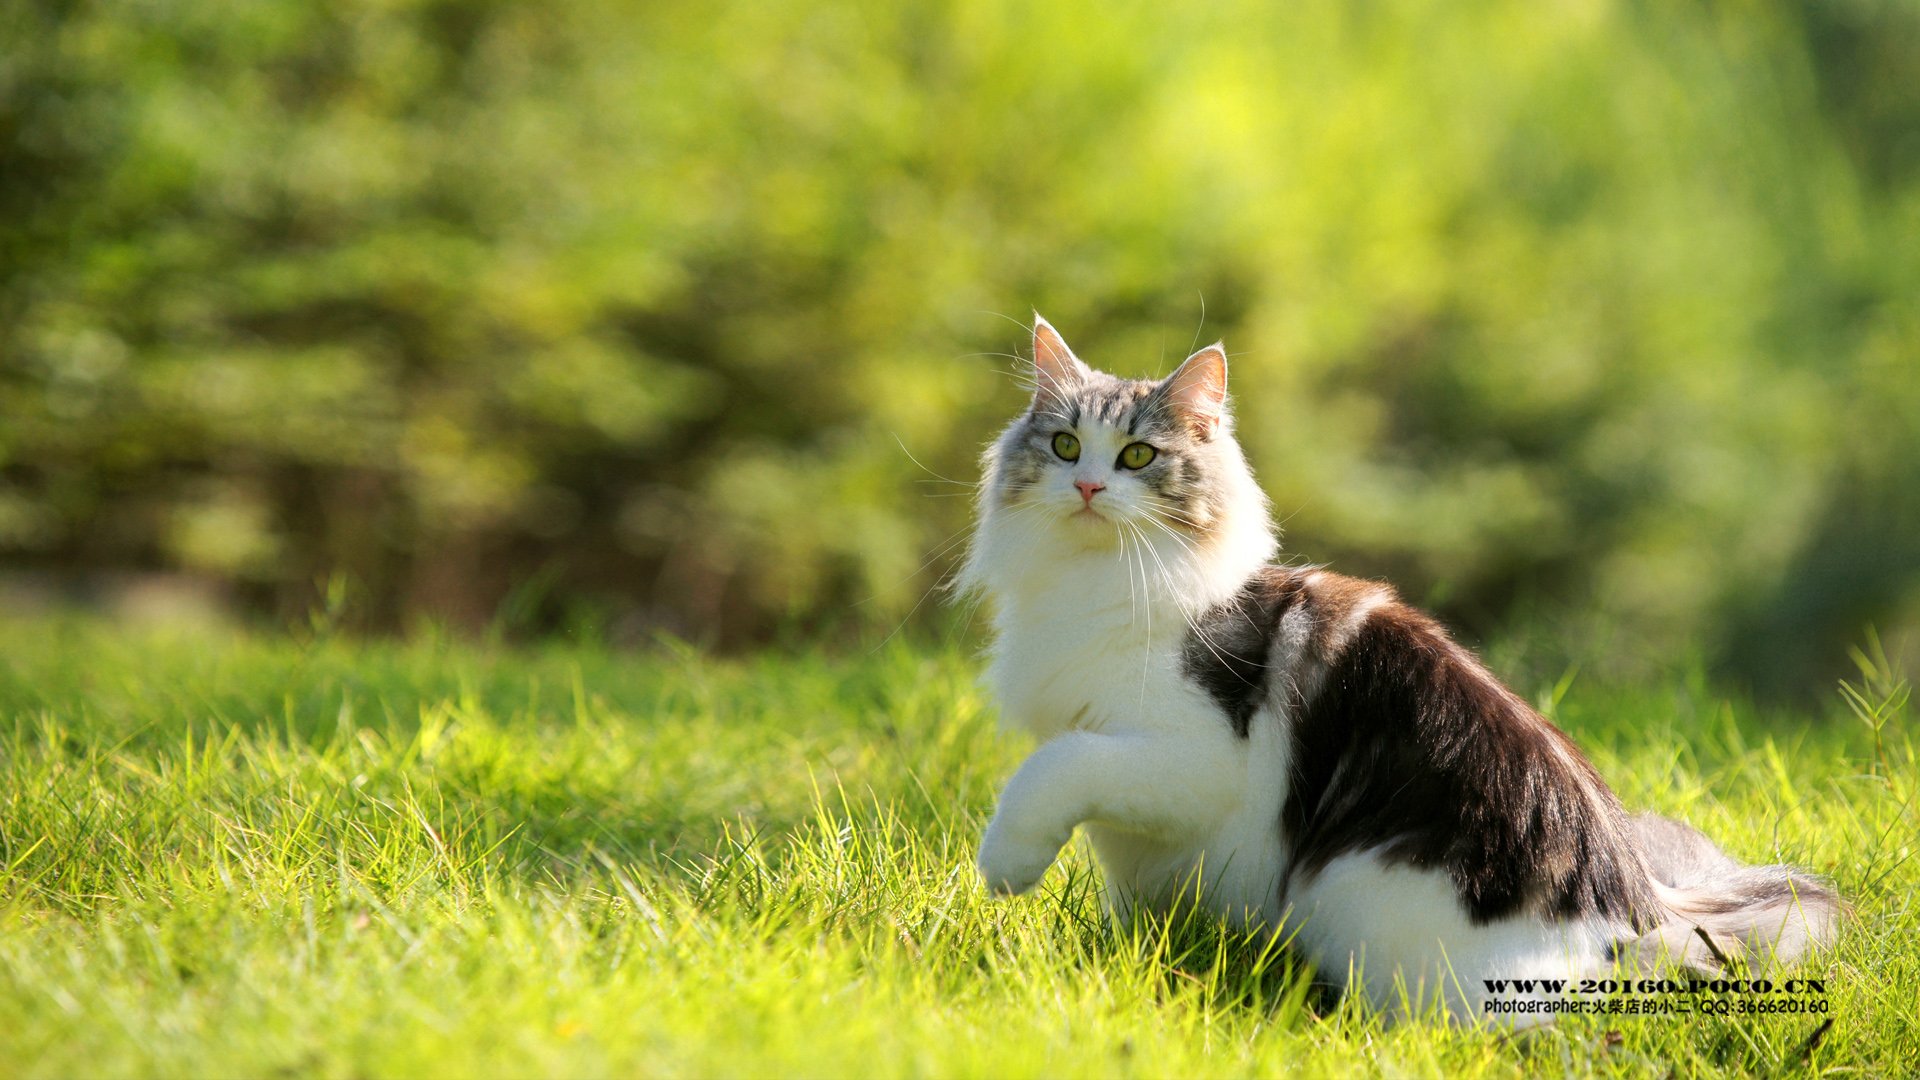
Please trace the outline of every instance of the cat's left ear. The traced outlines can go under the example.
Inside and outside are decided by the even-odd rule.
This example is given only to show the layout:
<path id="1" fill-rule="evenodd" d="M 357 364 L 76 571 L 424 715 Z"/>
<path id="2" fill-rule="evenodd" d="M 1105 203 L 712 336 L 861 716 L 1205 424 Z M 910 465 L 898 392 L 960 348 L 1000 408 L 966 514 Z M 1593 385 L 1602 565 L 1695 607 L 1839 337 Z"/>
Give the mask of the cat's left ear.
<path id="1" fill-rule="evenodd" d="M 1190 422 L 1202 437 L 1209 437 L 1217 431 L 1225 415 L 1227 384 L 1227 361 L 1222 343 L 1215 343 L 1192 354 L 1163 384 L 1169 402 L 1177 413 Z"/>

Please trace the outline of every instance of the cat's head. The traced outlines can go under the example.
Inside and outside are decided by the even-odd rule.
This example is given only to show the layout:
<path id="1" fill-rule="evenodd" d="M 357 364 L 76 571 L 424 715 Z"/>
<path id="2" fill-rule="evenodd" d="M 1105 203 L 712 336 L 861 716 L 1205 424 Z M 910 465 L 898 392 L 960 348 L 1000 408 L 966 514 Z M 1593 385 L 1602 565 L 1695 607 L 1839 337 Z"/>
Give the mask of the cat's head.
<path id="1" fill-rule="evenodd" d="M 1266 505 L 1235 438 L 1227 393 L 1227 357 L 1219 343 L 1197 351 L 1169 376 L 1158 380 L 1129 380 L 1092 369 L 1080 360 L 1051 325 L 1036 316 L 1033 335 L 1033 394 L 1028 407 L 987 450 L 981 497 L 981 539 L 992 540 L 994 532 L 1017 536 L 1028 557 L 1058 557 L 1091 549 L 1110 551 L 1145 542 L 1162 556 L 1188 561 L 1216 552 L 1239 563 L 1254 548 L 1263 562 L 1274 546 Z"/>

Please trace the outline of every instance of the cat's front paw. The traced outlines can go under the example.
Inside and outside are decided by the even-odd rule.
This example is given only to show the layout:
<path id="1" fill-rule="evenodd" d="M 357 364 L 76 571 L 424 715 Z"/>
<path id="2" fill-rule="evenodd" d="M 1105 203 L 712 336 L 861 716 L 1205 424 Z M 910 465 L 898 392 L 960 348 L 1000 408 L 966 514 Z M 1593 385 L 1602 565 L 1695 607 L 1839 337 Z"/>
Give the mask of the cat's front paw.
<path id="1" fill-rule="evenodd" d="M 997 817 L 989 826 L 983 838 L 977 859 L 977 866 L 988 887 L 1001 896 L 1023 894 L 1034 888 L 1055 860 L 1064 841 L 1053 843 L 1014 836 Z"/>

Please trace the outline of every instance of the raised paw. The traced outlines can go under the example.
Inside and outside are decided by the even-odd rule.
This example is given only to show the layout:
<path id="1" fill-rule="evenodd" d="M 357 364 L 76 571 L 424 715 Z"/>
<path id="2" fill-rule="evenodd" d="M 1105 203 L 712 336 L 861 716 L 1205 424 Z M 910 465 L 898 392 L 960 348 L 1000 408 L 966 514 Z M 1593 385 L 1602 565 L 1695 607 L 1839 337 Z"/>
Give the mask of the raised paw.
<path id="1" fill-rule="evenodd" d="M 985 882 L 994 893 L 1002 895 L 1024 894 L 1034 888 L 1057 857 L 1061 844 L 1026 840 L 1010 835 L 997 818 L 986 830 L 977 858 L 977 866 Z"/>

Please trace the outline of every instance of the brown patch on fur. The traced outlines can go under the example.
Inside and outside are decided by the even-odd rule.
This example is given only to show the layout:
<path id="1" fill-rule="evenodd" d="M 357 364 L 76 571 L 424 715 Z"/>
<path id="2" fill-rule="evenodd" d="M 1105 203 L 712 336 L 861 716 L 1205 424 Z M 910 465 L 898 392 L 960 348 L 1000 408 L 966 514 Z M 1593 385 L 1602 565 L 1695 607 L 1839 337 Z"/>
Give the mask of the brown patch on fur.
<path id="1" fill-rule="evenodd" d="M 1190 637 L 1182 660 L 1187 674 L 1216 700 L 1237 733 L 1245 736 L 1261 707 L 1285 702 L 1293 741 L 1293 777 L 1281 819 L 1298 873 L 1315 874 L 1338 856 L 1373 849 L 1385 860 L 1447 873 L 1471 917 L 1482 924 L 1527 909 L 1554 918 L 1600 916 L 1643 930 L 1662 913 L 1620 803 L 1571 740 L 1509 691 L 1429 617 L 1398 601 L 1384 585 L 1330 573 L 1267 568 L 1252 577 L 1234 600 L 1207 614 Z M 1306 618 L 1306 641 L 1283 641 L 1281 628 L 1291 614 Z M 1303 701 L 1295 698 L 1296 678 L 1306 678 Z"/>
<path id="2" fill-rule="evenodd" d="M 1338 855 L 1375 848 L 1385 860 L 1448 873 L 1472 919 L 1485 923 L 1530 907 L 1557 918 L 1598 915 L 1636 926 L 1652 925 L 1659 910 L 1618 801 L 1571 741 L 1491 676 L 1429 617 L 1397 601 L 1387 601 L 1348 634 L 1343 649 L 1319 656 L 1326 675 L 1295 723 L 1295 778 L 1282 816 L 1298 872 L 1315 873 Z M 1378 586 L 1325 574 L 1313 585 L 1314 602 L 1330 608 L 1315 626 L 1339 626 L 1343 615 L 1377 595 Z"/>

